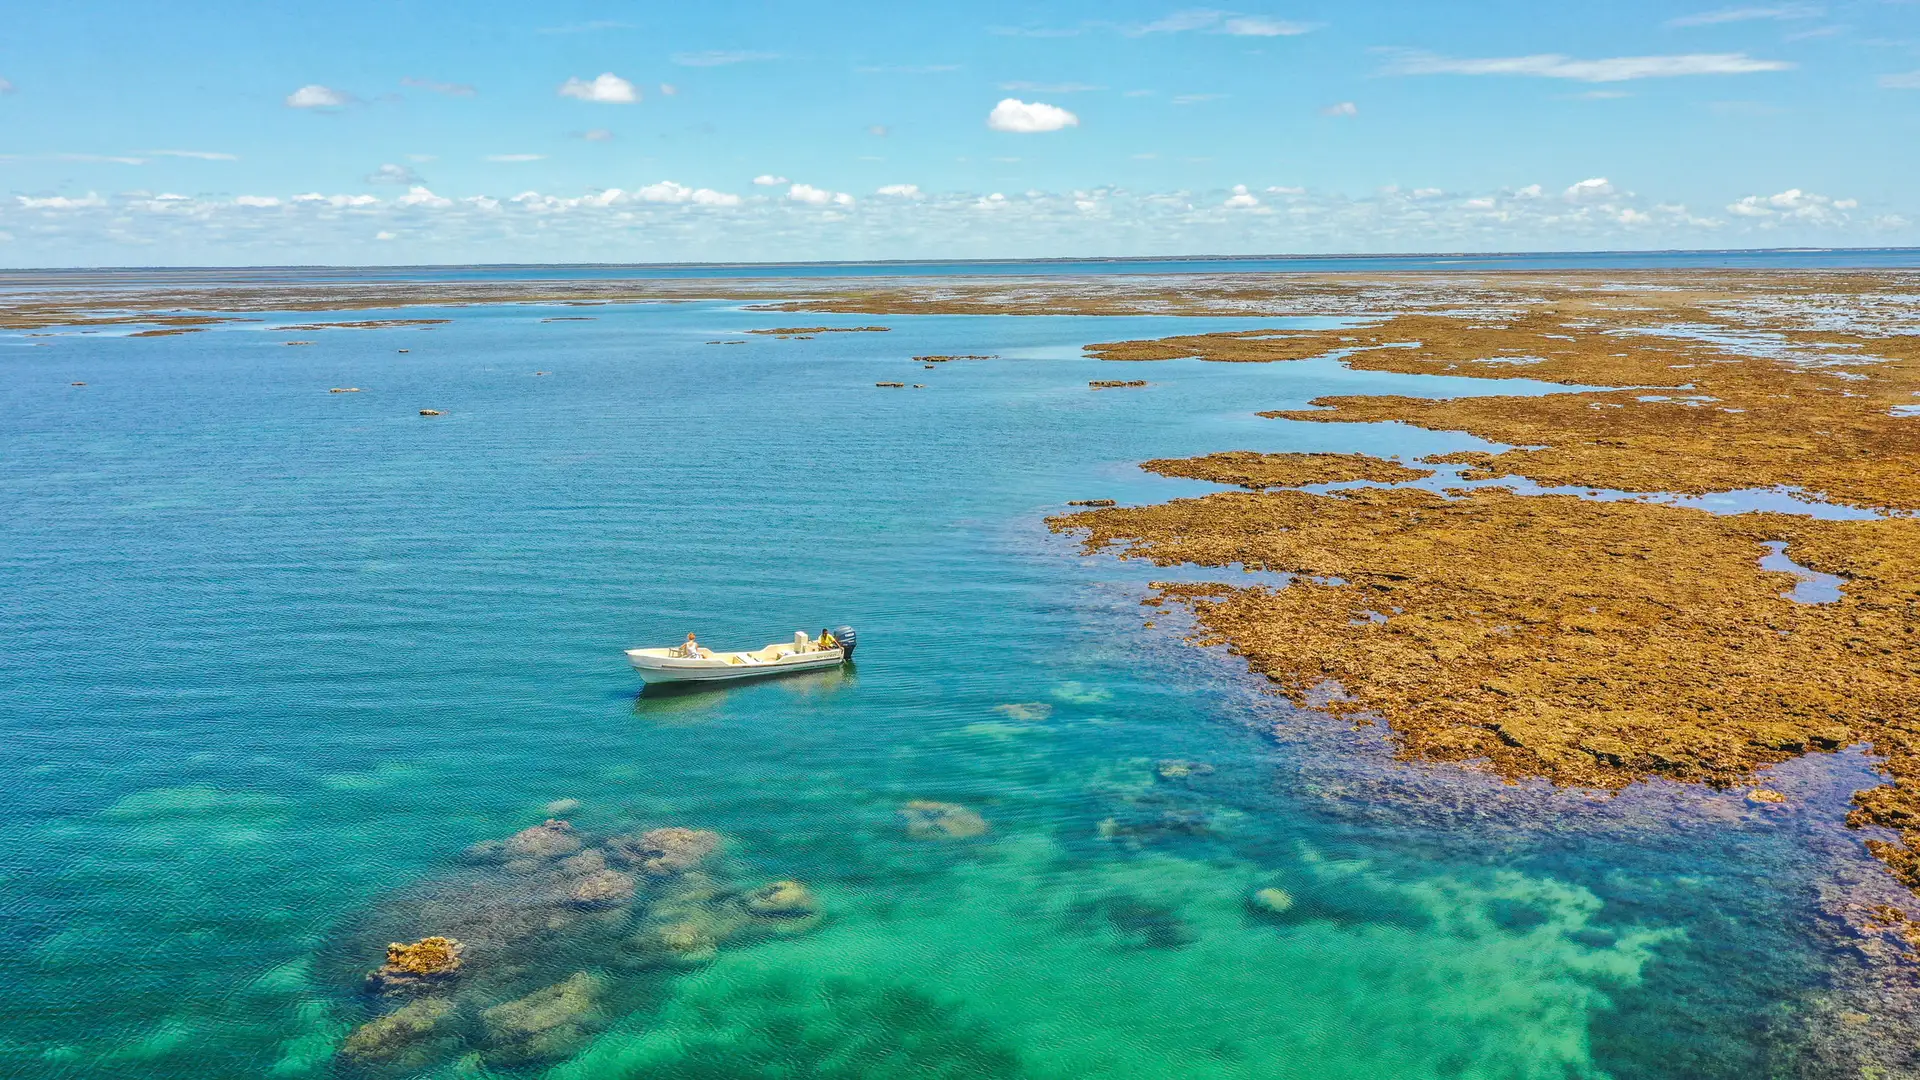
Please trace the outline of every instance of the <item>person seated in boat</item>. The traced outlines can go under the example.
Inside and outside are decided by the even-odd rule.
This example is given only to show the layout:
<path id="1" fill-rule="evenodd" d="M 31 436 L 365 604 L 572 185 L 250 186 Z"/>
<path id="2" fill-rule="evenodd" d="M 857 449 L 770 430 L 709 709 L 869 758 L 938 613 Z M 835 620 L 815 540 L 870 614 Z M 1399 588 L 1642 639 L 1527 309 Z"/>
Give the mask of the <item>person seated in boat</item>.
<path id="1" fill-rule="evenodd" d="M 677 654 L 684 658 L 701 658 L 703 654 L 703 648 L 697 643 L 695 633 L 689 631 L 685 643 L 677 650 Z"/>

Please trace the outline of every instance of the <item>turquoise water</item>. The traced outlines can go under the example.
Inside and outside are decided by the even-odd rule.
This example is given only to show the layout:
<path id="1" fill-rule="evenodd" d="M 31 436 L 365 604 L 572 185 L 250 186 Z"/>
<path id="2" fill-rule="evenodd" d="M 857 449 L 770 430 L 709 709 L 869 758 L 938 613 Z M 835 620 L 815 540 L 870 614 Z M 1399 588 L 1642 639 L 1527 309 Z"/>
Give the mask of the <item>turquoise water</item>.
<path id="1" fill-rule="evenodd" d="M 1610 803 L 1394 764 L 1374 733 L 1351 733 L 1265 698 L 1230 658 L 1182 645 L 1171 616 L 1138 607 L 1150 570 L 1080 555 L 1039 523 L 1070 498 L 1158 499 L 1207 488 L 1139 474 L 1137 460 L 1229 448 L 1425 453 L 1479 444 L 1410 428 L 1275 423 L 1252 415 L 1333 392 L 1506 393 L 1521 385 L 1350 372 L 1331 364 L 1129 366 L 1147 389 L 1089 392 L 1115 367 L 1079 358 L 1083 343 L 1248 324 L 1225 319 L 938 317 L 887 318 L 892 331 L 783 342 L 739 332 L 797 321 L 716 303 L 588 308 L 462 307 L 435 330 L 270 332 L 272 322 L 169 338 L 0 338 L 0 588 L 9 599 L 0 634 L 1 1073 L 50 1077 L 456 1076 L 1683 1077 L 1786 1075 L 1799 1059 L 1798 1012 L 1824 977 L 1807 925 L 1817 867 L 1794 825 L 1727 797 L 1648 791 Z M 665 885 L 626 906 L 583 912 L 533 895 L 536 879 L 462 853 L 555 816 L 585 841 L 667 825 L 723 834 L 704 920 L 775 879 L 805 882 L 820 916 L 745 930 L 667 962 L 635 942 L 688 900 Z M 753 646 L 844 621 L 862 631 L 856 669 L 694 694 L 642 694 L 619 650 L 697 632 L 713 646 Z M 336 1054 L 349 1032 L 389 1007 L 361 987 L 388 943 L 443 932 L 474 942 L 450 1018 L 396 1060 L 356 1063 Z M 922 799 L 979 814 L 983 835 L 915 836 L 902 807 Z M 517 1042 L 497 1008 L 558 985 L 578 989 Z M 1279 914 L 1248 902 L 1271 886 L 1293 899 Z M 924 369 L 917 353 L 997 353 Z M 1807 813 L 1835 819 L 1844 784 Z"/>

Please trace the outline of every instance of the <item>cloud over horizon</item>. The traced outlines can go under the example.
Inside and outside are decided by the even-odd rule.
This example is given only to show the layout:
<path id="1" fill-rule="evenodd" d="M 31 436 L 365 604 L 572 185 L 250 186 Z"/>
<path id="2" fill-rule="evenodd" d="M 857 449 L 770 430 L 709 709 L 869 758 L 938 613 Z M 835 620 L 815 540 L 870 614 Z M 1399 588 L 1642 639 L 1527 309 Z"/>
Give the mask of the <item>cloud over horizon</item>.
<path id="1" fill-rule="evenodd" d="M 571 77 L 556 90 L 559 95 L 589 102 L 609 104 L 626 104 L 638 102 L 642 97 L 634 84 L 610 72 L 605 72 L 591 80 L 585 80 L 578 77 Z"/>
<path id="2" fill-rule="evenodd" d="M 1078 126 L 1080 120 L 1073 112 L 1048 104 L 1036 102 L 1030 103 L 1009 97 L 998 102 L 988 116 L 987 125 L 997 131 L 1028 134 L 1058 131 L 1067 127 Z"/>
<path id="3" fill-rule="evenodd" d="M 1746 74 L 1792 70 L 1798 65 L 1789 61 L 1757 59 L 1742 53 L 1722 53 L 1616 57 L 1590 60 L 1577 59 L 1561 54 L 1543 54 L 1498 58 L 1453 58 L 1421 50 L 1385 50 L 1390 58 L 1382 73 L 1390 75 L 1481 75 L 1542 77 L 1601 83 L 1650 78 Z"/>
<path id="4" fill-rule="evenodd" d="M 296 89 L 283 100 L 287 107 L 299 109 L 328 109 L 345 107 L 355 100 L 352 95 L 320 84 L 309 84 Z"/>

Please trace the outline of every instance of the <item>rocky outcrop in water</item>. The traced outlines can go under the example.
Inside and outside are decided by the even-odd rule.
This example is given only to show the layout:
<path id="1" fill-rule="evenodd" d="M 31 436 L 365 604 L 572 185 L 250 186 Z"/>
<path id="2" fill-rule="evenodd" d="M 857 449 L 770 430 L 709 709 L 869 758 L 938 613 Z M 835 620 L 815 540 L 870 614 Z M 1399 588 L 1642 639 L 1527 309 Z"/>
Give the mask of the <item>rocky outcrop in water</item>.
<path id="1" fill-rule="evenodd" d="M 721 834 L 695 828 L 663 827 L 611 835 L 591 834 L 557 818 L 468 848 L 460 869 L 416 887 L 377 908 L 342 947 L 343 960 L 365 973 L 367 943 L 431 930 L 431 936 L 388 945 L 385 964 L 365 975 L 360 1005 L 378 1014 L 360 1022 L 340 1049 L 343 1060 L 376 1072 L 422 1069 L 463 1054 L 478 1054 L 482 1064 L 515 1067 L 564 1058 L 591 1037 L 606 1018 L 644 1008 L 662 978 L 713 959 L 721 948 L 811 930 L 823 918 L 819 898 L 802 882 L 782 879 L 750 890 L 728 882 Z"/>
<path id="2" fill-rule="evenodd" d="M 368 989 L 375 994 L 388 995 L 415 993 L 441 988 L 457 976 L 462 966 L 462 945 L 457 939 L 441 936 L 429 936 L 411 944 L 393 943 L 387 947 L 386 962 L 367 976 Z"/>

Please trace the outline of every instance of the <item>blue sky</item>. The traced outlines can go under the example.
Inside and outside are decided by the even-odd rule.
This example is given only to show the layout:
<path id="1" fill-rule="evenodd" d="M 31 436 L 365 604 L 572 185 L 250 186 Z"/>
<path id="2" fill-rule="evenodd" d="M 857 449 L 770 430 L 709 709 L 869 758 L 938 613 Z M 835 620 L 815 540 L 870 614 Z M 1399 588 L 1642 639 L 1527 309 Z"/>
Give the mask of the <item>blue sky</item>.
<path id="1" fill-rule="evenodd" d="M 736 260 L 1920 244 L 1920 4 L 1909 0 L 1601 4 L 1320 1 L 1217 9 L 1143 3 L 806 4 L 470 3 L 153 4 L 75 0 L 11 9 L 0 37 L 0 263 L 8 266 L 195 263 Z"/>

